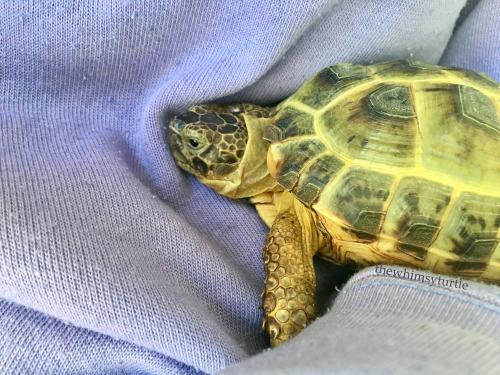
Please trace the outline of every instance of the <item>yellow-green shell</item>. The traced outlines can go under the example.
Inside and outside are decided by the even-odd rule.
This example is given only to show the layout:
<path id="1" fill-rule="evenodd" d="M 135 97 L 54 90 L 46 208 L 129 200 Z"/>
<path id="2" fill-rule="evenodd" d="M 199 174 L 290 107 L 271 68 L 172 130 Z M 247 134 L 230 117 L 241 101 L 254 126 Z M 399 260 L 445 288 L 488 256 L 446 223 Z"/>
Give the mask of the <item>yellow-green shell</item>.
<path id="1" fill-rule="evenodd" d="M 442 272 L 493 280 L 500 280 L 500 247 L 499 243 L 500 205 L 500 85 L 484 73 L 430 65 L 413 61 L 396 61 L 368 66 L 352 64 L 338 64 L 324 69 L 281 105 L 265 132 L 265 137 L 273 142 L 269 149 L 275 156 L 275 165 L 268 166 L 278 182 L 318 215 L 318 225 L 332 237 L 335 245 L 329 257 L 341 263 L 373 264 L 385 260 L 427 268 Z"/>

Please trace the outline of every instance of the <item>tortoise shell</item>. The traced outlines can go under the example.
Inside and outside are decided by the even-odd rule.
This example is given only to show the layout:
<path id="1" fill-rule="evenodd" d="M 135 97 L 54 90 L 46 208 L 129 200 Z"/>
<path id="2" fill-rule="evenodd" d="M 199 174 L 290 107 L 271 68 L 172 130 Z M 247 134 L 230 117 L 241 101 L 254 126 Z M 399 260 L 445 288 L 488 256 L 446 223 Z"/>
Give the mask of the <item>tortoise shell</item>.
<path id="1" fill-rule="evenodd" d="M 265 130 L 265 138 L 272 142 L 269 151 L 268 166 L 272 176 L 306 206 L 314 211 L 320 231 L 334 240 L 335 247 L 320 255 L 341 264 L 352 263 L 363 266 L 388 261 L 434 270 L 439 272 L 496 281 L 500 278 L 500 247 L 499 243 L 500 211 L 500 85 L 486 74 L 462 69 L 441 67 L 413 61 L 396 61 L 367 66 L 352 64 L 337 64 L 324 69 L 281 105 Z"/>

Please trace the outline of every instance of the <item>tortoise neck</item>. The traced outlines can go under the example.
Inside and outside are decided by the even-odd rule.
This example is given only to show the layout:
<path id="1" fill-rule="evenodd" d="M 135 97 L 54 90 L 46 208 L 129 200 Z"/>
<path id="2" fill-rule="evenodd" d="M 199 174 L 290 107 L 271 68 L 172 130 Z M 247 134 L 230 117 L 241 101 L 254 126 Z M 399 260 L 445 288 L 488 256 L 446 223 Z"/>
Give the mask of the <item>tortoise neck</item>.
<path id="1" fill-rule="evenodd" d="M 237 170 L 236 170 L 222 180 L 214 180 L 205 183 L 221 194 L 233 198 L 250 198 L 265 192 L 273 191 L 278 189 L 278 185 L 274 178 L 270 175 L 267 164 L 267 153 L 269 146 L 269 142 L 263 139 L 264 130 L 269 121 L 269 111 L 261 106 L 258 110 L 246 111 L 241 114 L 245 122 L 248 133 L 248 140 L 244 154 Z"/>

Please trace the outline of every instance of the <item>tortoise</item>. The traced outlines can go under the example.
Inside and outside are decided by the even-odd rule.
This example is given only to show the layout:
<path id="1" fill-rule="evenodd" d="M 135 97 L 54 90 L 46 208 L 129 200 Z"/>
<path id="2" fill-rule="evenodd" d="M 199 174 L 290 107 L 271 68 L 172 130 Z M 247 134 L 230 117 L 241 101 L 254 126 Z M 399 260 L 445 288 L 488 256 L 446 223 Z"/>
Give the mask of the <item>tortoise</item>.
<path id="1" fill-rule="evenodd" d="M 366 65 L 345 63 L 328 66 L 307 82 L 295 93 L 273 108 L 246 103 L 231 105 L 205 104 L 193 106 L 170 122 L 167 138 L 176 164 L 219 193 L 232 198 L 248 198 L 270 230 L 263 247 L 265 274 L 262 327 L 269 332 L 272 346 L 277 346 L 297 334 L 316 318 L 314 254 L 338 264 L 359 268 L 382 264 L 394 264 L 494 283 L 500 282 L 500 122 L 500 84 L 482 72 L 432 65 L 417 61 L 402 60 Z"/>

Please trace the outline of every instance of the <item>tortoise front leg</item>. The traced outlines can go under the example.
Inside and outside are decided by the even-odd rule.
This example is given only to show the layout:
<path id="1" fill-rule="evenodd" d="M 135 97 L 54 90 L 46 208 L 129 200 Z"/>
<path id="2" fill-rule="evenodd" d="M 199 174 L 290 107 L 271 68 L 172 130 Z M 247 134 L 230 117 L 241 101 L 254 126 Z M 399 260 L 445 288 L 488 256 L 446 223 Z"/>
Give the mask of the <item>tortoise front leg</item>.
<path id="1" fill-rule="evenodd" d="M 262 307 L 263 311 L 262 328 L 269 332 L 271 339 L 271 346 L 275 347 L 299 333 L 302 329 L 316 318 L 315 279 L 311 249 L 304 244 L 303 231 L 294 209 L 278 214 L 264 243 L 263 254 L 266 275 L 265 288 L 261 296 L 263 300 Z"/>

